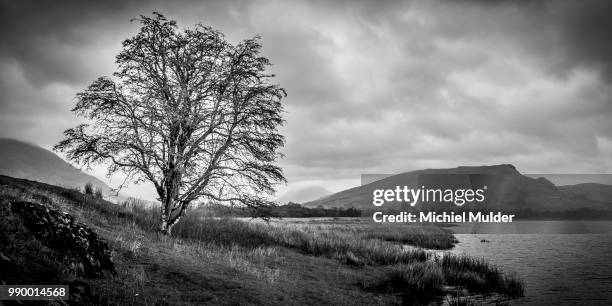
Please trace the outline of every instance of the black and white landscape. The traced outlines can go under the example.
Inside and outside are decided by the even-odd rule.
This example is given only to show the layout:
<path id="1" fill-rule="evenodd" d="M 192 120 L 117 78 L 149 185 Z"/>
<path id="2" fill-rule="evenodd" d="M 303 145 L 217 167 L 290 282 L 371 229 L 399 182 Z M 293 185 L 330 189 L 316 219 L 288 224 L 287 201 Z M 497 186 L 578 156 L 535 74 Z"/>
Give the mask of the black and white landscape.
<path id="1" fill-rule="evenodd" d="M 612 2 L 600 0 L 486 1 L 469 0 L 343 1 L 20 1 L 0 0 L 0 285 L 66 285 L 67 296 L 0 299 L 0 304 L 139 305 L 362 305 L 506 305 L 612 304 L 612 284 L 612 163 Z M 407 222 L 406 214 L 468 216 L 475 214 L 512 216 L 512 221 Z M 482 201 L 458 202 L 437 200 L 410 205 L 408 189 L 464 197 L 467 190 L 482 192 Z"/>

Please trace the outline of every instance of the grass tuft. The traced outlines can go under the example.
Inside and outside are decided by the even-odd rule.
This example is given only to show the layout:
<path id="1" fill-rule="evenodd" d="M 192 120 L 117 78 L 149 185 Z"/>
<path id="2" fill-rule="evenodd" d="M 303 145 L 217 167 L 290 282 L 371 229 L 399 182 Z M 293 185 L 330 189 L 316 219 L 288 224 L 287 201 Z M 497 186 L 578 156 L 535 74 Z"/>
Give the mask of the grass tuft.
<path id="1" fill-rule="evenodd" d="M 519 297 L 524 295 L 524 283 L 514 274 L 505 274 L 496 266 L 489 263 L 482 258 L 477 258 L 464 255 L 457 255 L 446 252 L 440 257 L 436 258 L 436 262 L 438 262 L 444 271 L 446 281 L 448 285 L 464 287 L 471 292 L 482 293 L 495 292 L 504 294 L 510 297 Z"/>
<path id="2" fill-rule="evenodd" d="M 407 265 L 398 265 L 390 266 L 382 278 L 369 285 L 366 285 L 366 289 L 374 290 L 378 292 L 384 292 L 393 294 L 400 293 L 403 297 L 404 304 L 416 304 L 428 301 L 439 299 L 443 292 L 444 279 L 444 275 L 440 266 L 435 263 L 430 261 L 420 262 Z"/>
<path id="3" fill-rule="evenodd" d="M 94 188 L 92 183 L 91 182 L 87 182 L 84 186 L 84 192 L 86 195 L 90 195 L 90 196 L 94 195 Z"/>

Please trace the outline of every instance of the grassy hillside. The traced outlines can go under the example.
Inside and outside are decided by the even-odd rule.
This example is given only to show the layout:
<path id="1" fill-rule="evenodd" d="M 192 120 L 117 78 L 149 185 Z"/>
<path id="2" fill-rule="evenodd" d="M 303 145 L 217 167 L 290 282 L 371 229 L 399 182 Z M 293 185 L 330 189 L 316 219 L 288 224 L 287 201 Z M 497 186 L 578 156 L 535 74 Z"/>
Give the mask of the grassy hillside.
<path id="1" fill-rule="evenodd" d="M 372 223 L 315 221 L 301 222 L 285 220 L 268 223 L 250 220 L 204 218 L 196 212 L 189 214 L 175 228 L 173 237 L 160 235 L 155 231 L 158 211 L 142 208 L 136 203 L 117 205 L 82 194 L 78 191 L 0 175 L 0 203 L 4 208 L 8 202 L 17 199 L 40 203 L 66 212 L 87 225 L 110 244 L 118 276 L 99 279 L 81 279 L 65 273 L 66 269 L 46 260 L 46 254 L 53 251 L 42 248 L 39 242 L 32 240 L 9 212 L 0 210 L 4 226 L 0 238 L 0 252 L 10 258 L 28 259 L 17 263 L 25 266 L 19 277 L 36 279 L 47 268 L 48 282 L 60 284 L 77 281 L 86 283 L 90 290 L 89 301 L 96 304 L 175 305 L 202 304 L 332 304 L 336 305 L 417 303 L 448 299 L 459 294 L 491 294 L 496 298 L 522 295 L 523 287 L 519 280 L 478 259 L 447 254 L 438 258 L 420 247 L 450 248 L 456 242 L 451 232 L 435 227 L 406 226 L 400 227 L 380 227 Z M 401 245 L 412 244 L 413 248 Z"/>

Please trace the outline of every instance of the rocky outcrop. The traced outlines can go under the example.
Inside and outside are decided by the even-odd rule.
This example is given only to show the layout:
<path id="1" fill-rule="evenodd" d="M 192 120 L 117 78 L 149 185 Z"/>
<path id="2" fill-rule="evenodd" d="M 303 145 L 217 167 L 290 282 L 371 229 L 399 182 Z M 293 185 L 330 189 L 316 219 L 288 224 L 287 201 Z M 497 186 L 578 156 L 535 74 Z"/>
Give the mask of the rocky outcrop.
<path id="1" fill-rule="evenodd" d="M 38 240 L 49 248 L 54 250 L 62 258 L 57 258 L 73 270 L 76 275 L 87 278 L 101 278 L 105 273 L 116 274 L 110 251 L 107 244 L 85 225 L 76 221 L 73 216 L 58 211 L 39 204 L 21 201 L 15 201 L 10 203 L 9 209 L 11 213 L 19 216 L 27 230 Z"/>

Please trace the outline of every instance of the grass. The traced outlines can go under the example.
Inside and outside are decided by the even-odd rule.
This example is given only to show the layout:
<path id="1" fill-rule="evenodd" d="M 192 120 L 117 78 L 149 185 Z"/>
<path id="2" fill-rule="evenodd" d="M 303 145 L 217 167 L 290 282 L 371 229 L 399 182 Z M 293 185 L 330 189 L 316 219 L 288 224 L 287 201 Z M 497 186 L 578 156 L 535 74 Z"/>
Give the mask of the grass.
<path id="1" fill-rule="evenodd" d="M 462 255 L 457 255 L 446 252 L 440 257 L 435 257 L 431 260 L 405 265 L 398 265 L 390 266 L 382 277 L 373 281 L 363 284 L 364 289 L 378 292 L 397 293 L 402 294 L 404 304 L 416 304 L 427 303 L 433 300 L 440 300 L 442 296 L 450 296 L 449 303 L 453 305 L 468 305 L 473 303 L 469 296 L 454 296 L 450 293 L 466 291 L 462 295 L 484 294 L 494 296 L 492 300 L 496 302 L 510 298 L 516 298 L 524 295 L 524 284 L 515 274 L 505 274 L 496 266 L 490 264 L 483 259 Z"/>
<path id="2" fill-rule="evenodd" d="M 159 211 L 133 201 L 118 205 L 69 189 L 0 176 L 0 198 L 5 200 L 20 199 L 41 203 L 68 212 L 93 229 L 110 244 L 118 273 L 118 277 L 96 280 L 81 280 L 88 283 L 98 304 L 131 304 L 135 305 L 164 304 L 358 304 L 370 305 L 427 301 L 444 298 L 446 288 L 450 286 L 465 288 L 471 292 L 494 293 L 517 297 L 524 291 L 520 280 L 504 274 L 482 260 L 445 254 L 439 258 L 421 247 L 447 249 L 456 242 L 453 235 L 446 230 L 431 226 L 409 226 L 395 227 L 365 222 L 359 219 L 325 220 L 277 220 L 267 223 L 260 220 L 220 218 L 209 217 L 204 209 L 191 211 L 174 227 L 172 237 L 161 235 L 156 232 Z M 34 254 L 34 246 L 22 252 Z M 411 244 L 416 247 L 407 248 L 400 244 Z"/>
<path id="3" fill-rule="evenodd" d="M 448 230 L 434 226 L 421 226 L 413 228 L 406 226 L 401 227 L 388 225 L 389 226 L 380 226 L 367 233 L 366 236 L 370 238 L 402 243 L 424 248 L 435 249 L 451 249 L 457 241 L 455 237 Z M 406 231 L 405 229 L 410 229 L 410 231 Z"/>
<path id="4" fill-rule="evenodd" d="M 374 290 L 380 292 L 396 293 L 398 292 L 402 294 L 404 298 L 404 302 L 412 301 L 412 304 L 426 302 L 437 299 L 442 295 L 444 282 L 445 278 L 442 270 L 439 265 L 430 261 L 420 262 L 409 265 L 397 265 L 389 267 L 386 274 L 380 279 L 370 284 L 365 285 L 366 289 Z"/>
<path id="5" fill-rule="evenodd" d="M 340 230 L 336 227 L 309 226 L 288 224 L 282 222 L 268 223 L 262 221 L 227 218 L 218 218 L 203 216 L 196 211 L 186 214 L 173 229 L 173 236 L 226 247 L 236 246 L 250 248 L 261 246 L 272 246 L 289 248 L 297 250 L 305 254 L 336 259 L 354 265 L 384 265 L 427 260 L 427 252 L 421 249 L 407 250 L 400 245 L 373 238 L 348 230 L 349 226 L 345 225 L 345 230 Z M 133 221 L 149 231 L 154 231 L 157 227 L 159 216 L 159 211 L 145 208 L 139 205 L 123 204 L 132 210 Z"/>
<path id="6" fill-rule="evenodd" d="M 446 283 L 450 285 L 463 287 L 467 289 L 471 292 L 482 293 L 495 292 L 502 293 L 510 297 L 519 297 L 524 295 L 524 286 L 521 280 L 515 274 L 505 274 L 497 267 L 487 262 L 481 258 L 476 258 L 465 255 L 457 255 L 446 252 L 440 257 L 436 258 L 436 262 L 440 265 L 443 270 L 445 275 Z"/>
<path id="7" fill-rule="evenodd" d="M 84 186 L 84 193 L 87 195 L 93 195 L 94 193 L 94 188 L 92 183 L 91 182 L 87 182 Z"/>
<path id="8" fill-rule="evenodd" d="M 457 241 L 451 231 L 437 226 L 431 225 L 388 224 L 382 223 L 372 223 L 369 219 L 353 218 L 321 218 L 317 219 L 310 219 L 305 222 L 298 219 L 288 219 L 288 222 L 279 221 L 282 223 L 288 223 L 295 226 L 313 228 L 317 231 L 329 231 L 349 233 L 350 235 L 357 236 L 367 239 L 374 239 L 410 245 L 417 247 L 423 248 L 444 250 L 452 248 Z"/>

